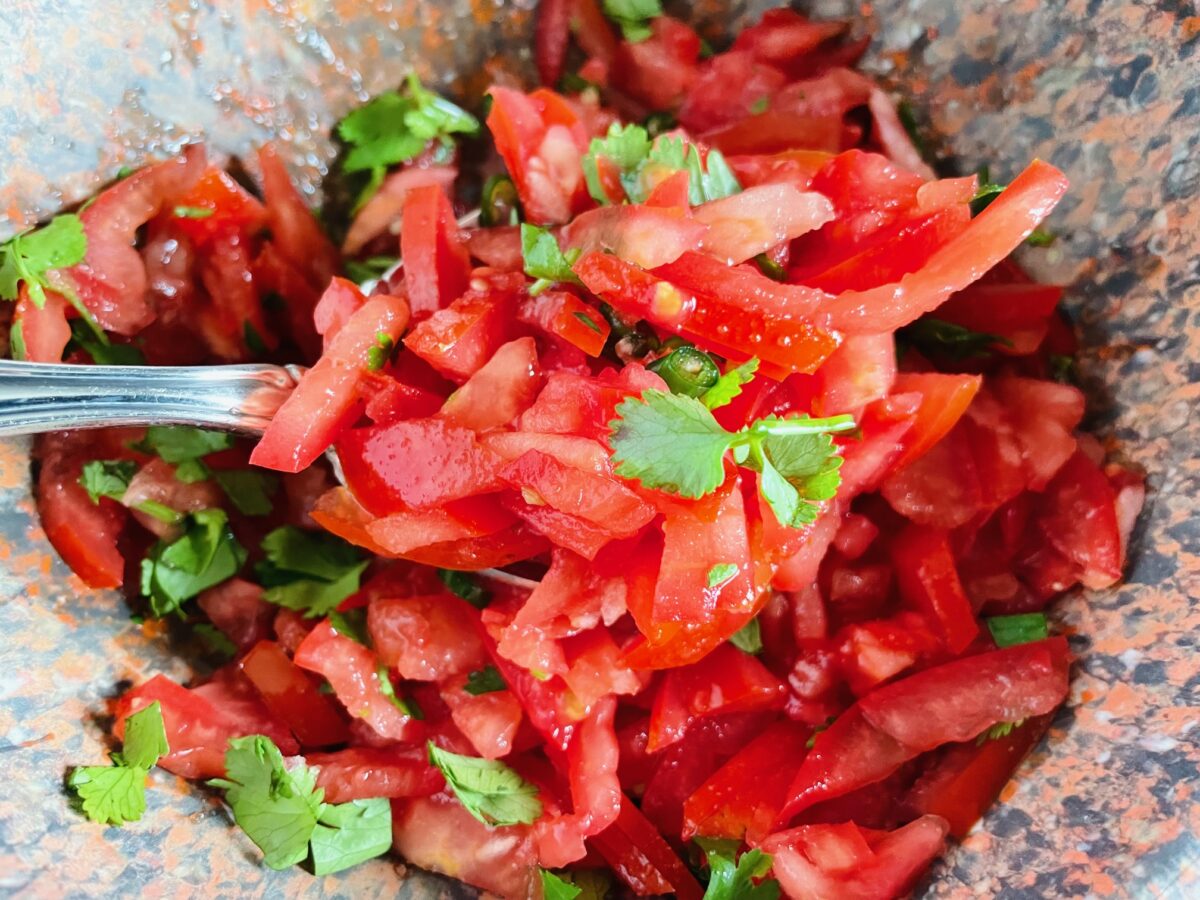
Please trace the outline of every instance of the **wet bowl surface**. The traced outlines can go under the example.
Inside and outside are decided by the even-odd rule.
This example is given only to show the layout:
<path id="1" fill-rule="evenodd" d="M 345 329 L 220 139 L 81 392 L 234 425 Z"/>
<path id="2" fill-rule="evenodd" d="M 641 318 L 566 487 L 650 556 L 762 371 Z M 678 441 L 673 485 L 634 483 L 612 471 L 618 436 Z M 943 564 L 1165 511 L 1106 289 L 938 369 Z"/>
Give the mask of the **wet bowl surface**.
<path id="1" fill-rule="evenodd" d="M 1200 19 L 1191 3 L 1170 1 L 880 0 L 862 24 L 875 35 L 868 66 L 910 99 L 963 172 L 987 163 L 1001 182 L 1036 155 L 1067 171 L 1073 188 L 1051 222 L 1062 238 L 1026 261 L 1040 278 L 1071 285 L 1068 304 L 1086 345 L 1080 367 L 1091 405 L 1090 428 L 1150 474 L 1151 496 L 1134 540 L 1128 582 L 1119 589 L 1067 598 L 1055 613 L 1077 656 L 1071 697 L 1048 736 L 976 831 L 937 865 L 923 890 L 927 897 L 1196 896 L 1200 811 L 1200 661 L 1193 632 L 1200 619 L 1200 248 Z M 0 236 L 89 195 L 124 164 L 136 165 L 196 137 L 235 155 L 270 137 L 286 141 L 294 171 L 313 189 L 332 154 L 328 128 L 350 107 L 416 69 L 426 80 L 477 93 L 497 71 L 526 68 L 533 0 L 253 0 L 215 5 L 186 0 L 8 0 L 0 14 Z M 27 896 L 236 896 L 419 897 L 472 892 L 382 859 L 330 878 L 267 870 L 211 799 L 179 780 L 159 772 L 144 821 L 120 830 L 95 827 L 71 811 L 62 784 L 67 766 L 100 762 L 104 746 L 103 702 L 123 684 L 160 672 L 186 677 L 186 667 L 164 636 L 132 623 L 119 596 L 85 589 L 52 554 L 30 500 L 28 445 L 0 441 L 0 594 L 5 630 L 0 659 L 0 893 Z M 753 12 L 741 4 L 700 3 L 691 12 L 714 29 Z M 862 16 L 861 6 L 839 0 L 808 4 L 818 16 Z"/>

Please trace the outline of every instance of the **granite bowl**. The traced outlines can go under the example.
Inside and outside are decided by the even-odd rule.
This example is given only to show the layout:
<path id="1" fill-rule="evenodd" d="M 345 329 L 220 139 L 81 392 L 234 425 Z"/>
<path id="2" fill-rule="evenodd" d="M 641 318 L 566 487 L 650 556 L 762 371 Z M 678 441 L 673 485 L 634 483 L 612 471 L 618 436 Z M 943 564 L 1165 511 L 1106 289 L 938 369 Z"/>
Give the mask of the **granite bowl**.
<path id="1" fill-rule="evenodd" d="M 1090 425 L 1110 446 L 1149 473 L 1149 504 L 1135 535 L 1127 583 L 1114 590 L 1068 597 L 1055 612 L 1078 657 L 1071 698 L 1042 744 L 976 830 L 937 864 L 922 889 L 927 897 L 1197 896 L 1200 813 L 1200 660 L 1192 627 L 1200 623 L 1200 414 L 1200 55 L 1200 20 L 1192 3 L 1175 0 L 879 0 L 871 10 L 841 0 L 809 4 L 816 16 L 857 16 L 874 37 L 868 65 L 910 100 L 942 149 L 964 173 L 986 163 L 1001 181 L 1038 156 L 1067 171 L 1073 188 L 1051 223 L 1062 239 L 1027 260 L 1036 275 L 1070 285 L 1069 306 L 1086 348 L 1079 367 L 1091 400 Z M 500 71 L 526 68 L 534 0 L 249 0 L 213 4 L 192 0 L 7 0 L 0 15 L 0 236 L 84 198 L 116 173 L 201 136 L 215 149 L 238 155 L 270 136 L 285 142 L 295 174 L 314 192 L 332 154 L 328 129 L 350 106 L 398 82 L 408 69 L 469 95 Z M 165 636 L 133 623 L 120 596 L 87 590 L 51 552 L 30 500 L 27 443 L 0 443 L 0 593 L 5 631 L 0 658 L 0 893 L 24 896 L 430 896 L 473 892 L 383 859 L 319 881 L 299 870 L 270 872 L 209 796 L 161 772 L 143 821 L 120 830 L 97 828 L 73 813 L 62 788 L 66 767 L 103 758 L 105 700 L 124 684 L 160 671 L 186 678 L 187 666 Z M 767 5 L 705 2 L 682 10 L 716 32 Z"/>

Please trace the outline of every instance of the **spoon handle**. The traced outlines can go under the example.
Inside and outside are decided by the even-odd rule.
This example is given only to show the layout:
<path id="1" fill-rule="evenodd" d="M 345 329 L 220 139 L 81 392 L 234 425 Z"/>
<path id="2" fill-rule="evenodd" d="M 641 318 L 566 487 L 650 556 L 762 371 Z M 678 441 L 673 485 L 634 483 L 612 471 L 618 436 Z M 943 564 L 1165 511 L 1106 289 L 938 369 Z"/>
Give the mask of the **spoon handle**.
<path id="1" fill-rule="evenodd" d="M 289 396 L 303 371 L 299 367 L 258 364 L 186 367 L 105 366 L 36 363 L 0 360 L 0 436 L 38 433 L 49 431 L 129 425 L 182 424 L 261 435 L 275 412 Z"/>

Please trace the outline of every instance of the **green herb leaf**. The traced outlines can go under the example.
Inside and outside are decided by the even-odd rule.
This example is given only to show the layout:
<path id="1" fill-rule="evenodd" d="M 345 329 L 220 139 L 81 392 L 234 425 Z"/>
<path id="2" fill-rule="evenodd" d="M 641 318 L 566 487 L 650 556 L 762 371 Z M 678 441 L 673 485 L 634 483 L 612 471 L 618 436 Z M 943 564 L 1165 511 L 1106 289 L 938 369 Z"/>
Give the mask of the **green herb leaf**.
<path id="1" fill-rule="evenodd" d="M 213 208 L 197 206 L 178 205 L 173 208 L 173 216 L 177 218 L 194 219 L 205 219 L 211 217 L 215 211 Z"/>
<path id="2" fill-rule="evenodd" d="M 978 735 L 975 745 L 980 746 L 988 740 L 998 740 L 1007 736 L 1014 730 L 1023 726 L 1025 719 L 1015 721 L 997 723 Z"/>
<path id="3" fill-rule="evenodd" d="M 267 534 L 262 543 L 265 559 L 257 564 L 255 569 L 261 583 L 267 588 L 263 596 L 269 602 L 305 613 L 309 617 L 325 616 L 335 609 L 344 599 L 359 589 L 361 577 L 369 563 L 359 550 L 336 536 L 323 532 L 310 532 L 291 526 L 283 526 Z"/>
<path id="4" fill-rule="evenodd" d="M 202 482 L 212 477 L 212 472 L 206 464 L 198 459 L 188 459 L 178 464 L 175 468 L 175 478 L 182 483 L 191 484 Z"/>
<path id="5" fill-rule="evenodd" d="M 318 817 L 318 822 L 311 836 L 311 849 L 314 875 L 321 876 L 344 870 L 372 858 L 386 854 L 392 846 L 392 822 L 391 803 L 385 798 L 355 800 L 336 805 L 326 805 Z"/>
<path id="6" fill-rule="evenodd" d="M 486 608 L 491 599 L 489 594 L 480 584 L 476 578 L 465 572 L 456 570 L 438 569 L 438 575 L 443 584 L 453 593 L 478 609 Z"/>
<path id="7" fill-rule="evenodd" d="M 531 295 L 539 292 L 539 285 L 547 286 L 559 282 L 580 283 L 572 268 L 573 260 L 561 250 L 555 237 L 546 229 L 526 223 L 521 223 L 520 230 L 525 274 L 539 281 L 530 290 Z"/>
<path id="8" fill-rule="evenodd" d="M 232 659 L 238 653 L 238 647 L 221 631 L 210 623 L 202 622 L 192 626 L 193 631 L 206 647 L 208 651 L 225 659 Z"/>
<path id="9" fill-rule="evenodd" d="M 786 282 L 788 277 L 786 268 L 771 258 L 768 254 L 764 252 L 754 257 L 754 261 L 762 273 L 770 279 L 780 282 Z"/>
<path id="10" fill-rule="evenodd" d="M 650 20 L 664 14 L 660 0 L 603 0 L 603 10 L 606 16 L 617 24 L 621 29 L 625 40 L 631 43 L 637 43 L 645 40 L 651 36 Z"/>
<path id="11" fill-rule="evenodd" d="M 55 217 L 43 227 L 16 235 L 0 245 L 0 299 L 18 300 L 20 283 L 25 283 L 30 298 L 39 309 L 45 304 L 45 290 L 60 290 L 62 286 L 52 283 L 50 272 L 83 262 L 87 249 L 87 239 L 80 218 L 72 213 Z"/>
<path id="12" fill-rule="evenodd" d="M 752 115 L 760 115 L 768 111 L 770 101 L 769 97 L 764 95 L 757 100 L 750 106 L 749 110 Z"/>
<path id="13" fill-rule="evenodd" d="M 742 386 L 750 382 L 754 377 L 759 365 L 759 359 L 752 358 L 745 363 L 732 369 L 721 375 L 717 382 L 702 395 L 701 401 L 709 410 L 718 408 L 728 404 L 742 393 Z"/>
<path id="14" fill-rule="evenodd" d="M 914 347 L 925 355 L 958 361 L 989 356 L 996 344 L 1011 346 L 1011 342 L 1003 336 L 973 331 L 960 325 L 932 317 L 925 316 L 895 332 L 897 340 Z"/>
<path id="15" fill-rule="evenodd" d="M 278 490 L 279 482 L 277 477 L 269 473 L 249 469 L 245 470 L 223 470 L 215 472 L 215 480 L 239 512 L 249 516 L 268 516 L 273 508 L 271 497 Z"/>
<path id="16" fill-rule="evenodd" d="M 1043 613 L 1030 613 L 1002 616 L 993 616 L 985 619 L 988 628 L 997 646 L 1002 648 L 1046 639 L 1049 634 L 1047 618 Z"/>
<path id="17" fill-rule="evenodd" d="M 543 813 L 537 787 L 527 782 L 503 762 L 459 755 L 439 748 L 430 741 L 428 747 L 430 763 L 439 769 L 464 808 L 477 819 L 487 825 L 497 826 L 533 823 Z"/>
<path id="18" fill-rule="evenodd" d="M 373 372 L 380 371 L 389 363 L 395 351 L 395 341 L 385 332 L 381 331 L 376 334 L 376 344 L 369 348 L 367 370 Z"/>
<path id="19" fill-rule="evenodd" d="M 425 715 L 415 701 L 403 699 L 396 693 L 394 684 L 391 679 L 390 673 L 386 664 L 380 663 L 376 670 L 376 677 L 382 694 L 388 701 L 405 715 L 417 720 L 423 720 Z"/>
<path id="20" fill-rule="evenodd" d="M 167 755 L 170 751 L 159 701 L 154 701 L 141 710 L 129 716 L 126 721 L 124 742 L 121 756 L 124 765 L 136 767 L 146 770 L 153 768 L 161 757 Z"/>
<path id="21" fill-rule="evenodd" d="M 736 194 L 741 190 L 739 182 L 721 153 L 716 150 L 709 150 L 702 164 L 699 149 L 677 136 L 662 136 L 653 140 L 643 126 L 614 123 L 604 138 L 594 138 L 582 162 L 586 183 L 593 198 L 604 206 L 614 201 L 607 194 L 600 178 L 598 158 L 603 157 L 616 166 L 620 182 L 627 197 L 633 203 L 644 202 L 649 192 L 643 173 L 649 168 L 668 174 L 685 170 L 689 172 L 689 201 L 694 205 Z"/>
<path id="22" fill-rule="evenodd" d="M 172 543 L 156 542 L 141 565 L 141 592 L 149 598 L 152 612 L 159 618 L 176 610 L 187 600 L 235 575 L 247 559 L 247 552 L 237 541 L 229 527 L 226 513 L 218 508 L 195 511 L 188 517 L 184 534 Z"/>
<path id="23" fill-rule="evenodd" d="M 133 448 L 142 452 L 155 454 L 170 464 L 178 464 L 234 447 L 234 437 L 228 433 L 189 426 L 149 426 L 144 438 Z"/>
<path id="24" fill-rule="evenodd" d="M 377 280 L 394 265 L 398 262 L 398 258 L 391 256 L 375 256 L 360 260 L 346 260 L 345 265 L 346 273 L 349 278 L 361 286 L 365 282 Z"/>
<path id="25" fill-rule="evenodd" d="M 23 335 L 23 321 L 17 321 L 12 324 L 9 334 L 10 354 L 12 359 L 20 361 L 27 359 L 27 350 Z"/>
<path id="26" fill-rule="evenodd" d="M 543 900 L 573 900 L 580 895 L 582 889 L 552 872 L 540 868 L 539 872 L 541 879 L 543 891 Z"/>
<path id="27" fill-rule="evenodd" d="M 740 858 L 735 858 L 740 845 L 738 841 L 696 838 L 696 842 L 705 852 L 710 870 L 710 876 L 703 900 L 777 900 L 781 892 L 778 882 L 773 879 L 766 878 L 771 869 L 772 857 L 756 849 L 743 853 Z"/>
<path id="28" fill-rule="evenodd" d="M 738 574 L 738 565 L 731 563 L 721 563 L 713 566 L 708 572 L 706 581 L 708 588 L 715 588 L 725 583 Z"/>
<path id="29" fill-rule="evenodd" d="M 489 665 L 481 669 L 470 672 L 464 690 L 468 693 L 475 696 L 487 693 L 505 690 L 507 686 L 503 678 L 494 666 Z"/>
<path id="30" fill-rule="evenodd" d="M 137 470 L 137 464 L 130 460 L 112 460 L 102 461 L 98 460 L 86 463 L 82 469 L 79 482 L 84 488 L 93 504 L 98 504 L 103 496 L 120 502 Z"/>
<path id="31" fill-rule="evenodd" d="M 1056 242 L 1058 235 L 1050 230 L 1039 227 L 1036 227 L 1029 235 L 1024 242 L 1030 246 L 1041 247 L 1047 247 L 1052 245 Z"/>
<path id="32" fill-rule="evenodd" d="M 70 324 L 73 343 L 89 355 L 97 365 L 109 365 L 132 366 L 146 364 L 145 357 L 139 348 L 131 344 L 123 344 L 101 341 L 91 326 L 82 318 L 72 319 Z"/>
<path id="33" fill-rule="evenodd" d="M 308 855 L 309 842 L 324 811 L 323 791 L 316 787 L 315 774 L 302 764 L 288 769 L 278 748 L 268 737 L 257 735 L 231 739 L 225 758 L 227 778 L 210 780 L 209 784 L 226 792 L 225 798 L 233 812 L 235 821 L 264 853 L 264 862 L 271 868 L 282 869 L 303 861 Z"/>
<path id="34" fill-rule="evenodd" d="M 371 646 L 366 621 L 366 609 L 361 607 L 344 611 L 334 610 L 328 614 L 327 619 L 330 625 L 338 634 L 351 639 L 365 646 Z"/>
<path id="35" fill-rule="evenodd" d="M 1050 377 L 1054 380 L 1061 383 L 1074 383 L 1074 369 L 1075 361 L 1071 356 L 1063 354 L 1049 354 L 1047 360 Z"/>
<path id="36" fill-rule="evenodd" d="M 126 822 L 140 819 L 145 810 L 145 790 L 148 773 L 169 750 L 159 702 L 155 701 L 127 718 L 123 752 L 112 754 L 112 765 L 75 768 L 67 782 L 78 795 L 85 815 L 94 822 L 120 826 Z"/>
<path id="37" fill-rule="evenodd" d="M 731 636 L 729 640 L 735 647 L 750 655 L 756 655 L 762 652 L 763 648 L 759 618 L 754 618 Z"/>
<path id="38" fill-rule="evenodd" d="M 621 184 L 632 201 L 641 202 L 645 198 L 640 179 L 640 172 L 651 150 L 652 142 L 645 128 L 637 125 L 625 125 L 614 121 L 604 138 L 593 138 L 582 161 L 585 182 L 592 197 L 604 206 L 613 202 L 604 189 L 599 170 L 598 157 L 604 157 L 617 166 Z"/>

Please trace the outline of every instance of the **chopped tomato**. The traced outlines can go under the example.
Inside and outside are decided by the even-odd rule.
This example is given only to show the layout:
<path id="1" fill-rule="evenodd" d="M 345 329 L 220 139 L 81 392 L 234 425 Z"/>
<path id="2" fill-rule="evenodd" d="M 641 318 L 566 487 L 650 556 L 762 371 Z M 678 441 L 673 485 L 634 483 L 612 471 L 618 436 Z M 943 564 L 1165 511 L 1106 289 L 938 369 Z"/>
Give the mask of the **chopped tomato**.
<path id="1" fill-rule="evenodd" d="M 903 451 L 893 464 L 899 470 L 925 453 L 947 434 L 964 413 L 979 390 L 983 380 L 978 376 L 931 373 L 905 373 L 896 374 L 893 390 L 897 393 L 919 393 L 922 399 L 911 428 L 905 436 Z"/>
<path id="2" fill-rule="evenodd" d="M 402 216 L 408 194 L 416 188 L 433 185 L 449 189 L 458 175 L 458 170 L 452 165 L 425 164 L 425 160 L 420 157 L 412 163 L 388 175 L 378 189 L 354 216 L 342 244 L 342 253 L 347 256 L 355 256 L 377 236 L 388 231 Z"/>
<path id="3" fill-rule="evenodd" d="M 700 38 L 687 24 L 668 16 L 658 16 L 651 20 L 652 33 L 648 39 L 638 42 L 622 41 L 613 58 L 611 77 L 615 86 L 655 110 L 671 109 L 679 103 L 695 79 L 701 48 Z"/>
<path id="4" fill-rule="evenodd" d="M 368 371 L 371 350 L 379 347 L 379 333 L 397 342 L 408 321 L 408 308 L 402 299 L 381 295 L 370 299 L 345 325 L 314 367 L 306 372 L 294 391 L 275 415 L 251 456 L 252 464 L 287 472 L 297 472 L 313 462 L 357 416 L 362 407 L 359 387 Z"/>
<path id="5" fill-rule="evenodd" d="M 366 298 L 354 283 L 342 278 L 334 278 L 322 294 L 313 311 L 313 321 L 318 334 L 322 336 L 326 349 L 352 317 L 366 302 Z"/>
<path id="6" fill-rule="evenodd" d="M 677 207 L 642 205 L 608 206 L 582 213 L 563 229 L 561 241 L 565 246 L 578 249 L 585 253 L 598 252 L 611 253 L 628 262 L 644 268 L 653 268 L 676 260 L 685 252 L 707 247 L 710 240 L 717 240 L 701 212 L 710 208 L 709 218 L 726 223 L 726 228 L 737 212 L 725 211 L 723 220 L 721 211 L 710 204 L 697 209 L 695 218 L 689 217 L 686 205 Z M 728 239 L 716 245 L 721 247 L 732 246 L 732 241 Z"/>
<path id="7" fill-rule="evenodd" d="M 352 747 L 331 752 L 306 754 L 306 763 L 315 770 L 317 786 L 325 791 L 324 801 L 334 804 L 379 797 L 396 798 L 432 796 L 444 788 L 444 781 L 440 773 L 429 764 L 425 748 L 375 747 Z"/>
<path id="8" fill-rule="evenodd" d="M 405 679 L 439 681 L 483 666 L 485 659 L 483 646 L 476 636 L 476 615 L 466 602 L 454 596 L 443 594 L 382 599 L 373 602 L 368 606 L 367 621 L 372 646 L 380 661 L 396 671 Z"/>
<path id="9" fill-rule="evenodd" d="M 568 343 L 591 357 L 599 356 L 607 342 L 611 331 L 610 323 L 597 310 L 566 291 L 545 291 L 535 297 L 530 297 L 522 301 L 518 313 L 518 319 Z"/>
<path id="10" fill-rule="evenodd" d="M 766 10 L 758 23 L 741 30 L 734 41 L 733 51 L 749 51 L 756 60 L 776 66 L 794 77 L 801 73 L 788 67 L 803 66 L 803 59 L 824 43 L 843 34 L 847 28 L 847 23 L 832 21 L 813 22 L 790 8 Z"/>
<path id="11" fill-rule="evenodd" d="M 539 364 L 534 340 L 527 336 L 501 346 L 487 363 L 476 372 L 446 400 L 439 413 L 440 417 L 454 424 L 482 432 L 509 424 L 532 404 L 544 380 Z"/>
<path id="12" fill-rule="evenodd" d="M 607 862 L 614 872 L 636 896 L 646 896 L 673 893 L 681 900 L 702 900 L 704 892 L 692 874 L 646 817 L 627 796 L 623 796 L 618 817 L 606 830 L 591 838 L 589 842 Z"/>
<path id="13" fill-rule="evenodd" d="M 278 643 L 262 639 L 240 662 L 241 670 L 257 690 L 267 708 L 276 716 L 286 723 L 303 747 L 320 747 L 343 743 L 348 740 L 350 735 L 342 716 L 307 673 L 294 664 Z"/>
<path id="14" fill-rule="evenodd" d="M 1112 487 L 1099 467 L 1080 450 L 1068 460 L 1049 483 L 1041 499 L 1041 512 L 1037 518 L 1041 536 L 1074 564 L 1078 572 L 1078 579 L 1086 588 L 1097 589 L 1108 587 L 1120 579 L 1122 563 L 1122 541 L 1117 520 L 1116 497 Z"/>
<path id="15" fill-rule="evenodd" d="M 197 598 L 197 603 L 213 624 L 240 649 L 247 649 L 268 636 L 275 616 L 276 608 L 262 599 L 264 588 L 240 578 L 233 578 L 200 594 Z"/>
<path id="16" fill-rule="evenodd" d="M 323 290 L 330 280 L 341 268 L 337 250 L 323 233 L 319 224 L 292 182 L 282 158 L 274 145 L 267 144 L 260 148 L 257 156 L 262 179 L 270 241 L 287 261 L 305 276 L 314 289 Z"/>
<path id="17" fill-rule="evenodd" d="M 979 631 L 971 605 L 963 589 L 957 573 L 948 534 L 941 530 L 911 525 L 893 539 L 892 552 L 901 598 L 925 617 L 940 636 L 947 649 L 954 654 L 960 654 L 971 645 Z"/>
<path id="18" fill-rule="evenodd" d="M 826 197 L 814 192 L 802 192 L 786 182 L 752 187 L 731 196 L 701 205 L 694 210 L 695 219 L 709 228 L 703 236 L 702 247 L 705 252 L 731 265 L 742 262 L 820 227 L 834 217 L 834 209 Z M 655 264 L 660 265 L 674 260 L 664 259 Z"/>
<path id="19" fill-rule="evenodd" d="M 470 276 L 470 260 L 465 246 L 461 241 L 452 208 L 443 188 L 437 184 L 412 188 L 405 197 L 400 237 L 400 249 L 404 264 L 404 281 L 413 316 L 418 320 L 448 305 L 466 291 Z"/>
<path id="20" fill-rule="evenodd" d="M 266 210 L 262 203 L 221 169 L 210 166 L 191 187 L 176 199 L 177 207 L 183 207 L 184 215 L 176 215 L 176 227 L 185 234 L 199 247 L 203 248 L 218 238 L 230 235 L 252 236 L 263 226 L 266 218 Z M 195 212 L 203 209 L 208 214 Z"/>
<path id="21" fill-rule="evenodd" d="M 40 308 L 30 299 L 27 287 L 22 283 L 13 318 L 11 336 L 18 336 L 24 349 L 24 357 L 19 357 L 14 347 L 13 358 L 21 358 L 31 362 L 59 363 L 71 338 L 71 330 L 68 320 L 69 303 L 63 295 L 54 291 L 45 291 L 45 303 Z"/>
<path id="22" fill-rule="evenodd" d="M 511 691 L 504 689 L 475 694 L 466 689 L 469 683 L 467 674 L 460 674 L 449 679 L 441 685 L 441 697 L 450 709 L 454 723 L 470 742 L 475 751 L 483 758 L 495 759 L 507 756 L 512 750 L 523 716 L 520 703 Z"/>
<path id="23" fill-rule="evenodd" d="M 769 98 L 783 86 L 787 77 L 776 68 L 756 61 L 752 52 L 734 51 L 716 55 L 701 64 L 678 113 L 680 124 L 691 133 L 702 134 L 750 115 L 763 98 Z"/>
<path id="24" fill-rule="evenodd" d="M 472 290 L 416 325 L 404 341 L 405 346 L 445 377 L 461 383 L 481 368 L 499 348 L 510 339 L 511 322 L 515 305 L 515 295 L 504 285 L 495 285 L 483 291 Z"/>

